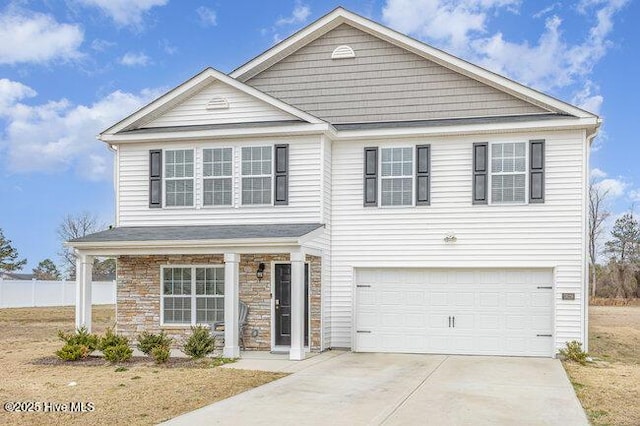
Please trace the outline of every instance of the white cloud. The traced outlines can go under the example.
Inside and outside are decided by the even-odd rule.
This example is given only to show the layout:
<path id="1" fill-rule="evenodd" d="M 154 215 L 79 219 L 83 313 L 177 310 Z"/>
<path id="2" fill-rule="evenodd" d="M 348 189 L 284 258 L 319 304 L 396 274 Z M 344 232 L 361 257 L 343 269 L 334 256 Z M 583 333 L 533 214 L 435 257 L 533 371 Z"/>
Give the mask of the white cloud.
<path id="1" fill-rule="evenodd" d="M 126 26 L 140 27 L 147 12 L 154 7 L 167 5 L 168 0 L 76 0 L 80 3 L 86 6 L 93 6 L 99 8 L 102 12 L 113 20 L 117 25 Z"/>
<path id="2" fill-rule="evenodd" d="M 311 13 L 310 7 L 308 5 L 304 4 L 299 1 L 296 1 L 292 12 L 290 16 L 286 17 L 282 17 L 277 20 L 275 24 L 276 26 L 280 26 L 296 24 L 305 23 L 309 17 Z"/>
<path id="3" fill-rule="evenodd" d="M 592 168 L 590 172 L 590 176 L 595 179 L 601 179 L 607 177 L 607 173 L 602 170 L 598 168 Z"/>
<path id="4" fill-rule="evenodd" d="M 116 45 L 116 43 L 101 39 L 94 39 L 91 44 L 91 48 L 94 50 L 101 52 L 105 51 L 107 49 Z"/>
<path id="5" fill-rule="evenodd" d="M 636 203 L 640 202 L 640 189 L 633 189 L 635 190 L 630 190 L 627 195 L 628 195 L 628 197 L 632 202 Z"/>
<path id="6" fill-rule="evenodd" d="M 0 80 L 0 115 L 6 114 L 11 107 L 18 101 L 27 98 L 33 97 L 37 95 L 37 92 L 28 86 L 27 86 L 19 82 L 12 81 L 4 78 Z"/>
<path id="7" fill-rule="evenodd" d="M 607 193 L 607 196 L 612 199 L 618 198 L 624 195 L 627 188 L 628 184 L 620 179 L 606 178 L 597 182 L 596 184 L 598 188 Z"/>
<path id="8" fill-rule="evenodd" d="M 172 55 L 178 52 L 178 48 L 170 43 L 167 39 L 163 39 L 159 41 L 159 45 L 167 55 Z"/>
<path id="9" fill-rule="evenodd" d="M 13 8 L 8 8 L 0 14 L 0 64 L 37 63 L 46 63 L 57 60 L 66 61 L 79 58 L 83 55 L 78 50 L 83 41 L 84 36 L 82 28 L 78 25 L 59 23 L 53 16 L 40 13 Z"/>
<path id="10" fill-rule="evenodd" d="M 122 65 L 133 67 L 138 66 L 146 66 L 151 64 L 151 59 L 147 55 L 142 52 L 128 52 L 119 60 Z"/>
<path id="11" fill-rule="evenodd" d="M 593 68 L 602 58 L 612 45 L 609 38 L 613 28 L 613 17 L 627 5 L 630 0 L 583 0 L 579 9 L 588 31 L 579 42 L 569 42 L 563 34 L 562 19 L 557 15 L 548 16 L 543 30 L 536 41 L 515 42 L 508 40 L 502 32 L 490 33 L 487 29 L 489 21 L 503 11 L 516 12 L 520 2 L 516 0 L 464 0 L 460 1 L 446 0 L 387 0 L 383 9 L 383 20 L 389 25 L 403 32 L 408 33 L 522 83 L 546 91 L 561 89 L 577 85 L 576 101 L 584 108 L 597 112 L 604 100 L 588 79 Z M 543 10 L 539 15 L 547 14 L 552 10 Z M 564 13 L 574 9 L 559 9 Z"/>
<path id="12" fill-rule="evenodd" d="M 0 87 L 9 87 L 9 90 L 0 89 L 0 94 L 6 102 L 10 102 L 10 107 L 0 111 L 0 117 L 7 123 L 0 140 L 0 157 L 9 171 L 17 173 L 44 172 L 52 173 L 73 170 L 81 176 L 93 180 L 108 179 L 111 175 L 111 155 L 103 144 L 95 140 L 98 133 L 122 118 L 129 112 L 134 111 L 158 95 L 158 91 L 144 90 L 136 94 L 115 91 L 91 105 L 75 105 L 65 99 L 33 105 L 25 105 L 19 100 L 36 95 L 34 90 L 17 82 L 1 80 Z"/>
<path id="13" fill-rule="evenodd" d="M 204 6 L 201 6 L 196 9 L 196 13 L 198 14 L 200 24 L 205 27 L 211 27 L 217 25 L 217 15 L 215 10 L 208 8 Z"/>

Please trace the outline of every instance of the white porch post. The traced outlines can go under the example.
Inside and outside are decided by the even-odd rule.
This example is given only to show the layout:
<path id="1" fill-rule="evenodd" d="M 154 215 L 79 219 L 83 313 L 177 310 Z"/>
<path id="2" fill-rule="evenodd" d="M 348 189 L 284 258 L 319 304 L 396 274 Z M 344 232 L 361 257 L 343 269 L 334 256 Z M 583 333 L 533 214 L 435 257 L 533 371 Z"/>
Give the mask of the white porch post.
<path id="1" fill-rule="evenodd" d="M 76 313 L 75 317 L 76 323 L 76 328 L 86 327 L 89 332 L 91 331 L 92 295 L 91 286 L 92 288 L 92 279 L 93 257 L 79 253 L 77 253 L 76 258 Z"/>
<path id="2" fill-rule="evenodd" d="M 291 270 L 291 337 L 290 360 L 304 360 L 305 356 L 304 345 L 304 307 L 305 303 L 304 296 L 304 263 L 305 257 L 302 251 L 290 252 Z"/>
<path id="3" fill-rule="evenodd" d="M 224 301 L 225 341 L 223 352 L 224 356 L 230 358 L 238 358 L 240 354 L 239 343 L 239 317 L 239 269 L 240 255 L 236 253 L 224 253 L 225 269 L 225 294 Z"/>

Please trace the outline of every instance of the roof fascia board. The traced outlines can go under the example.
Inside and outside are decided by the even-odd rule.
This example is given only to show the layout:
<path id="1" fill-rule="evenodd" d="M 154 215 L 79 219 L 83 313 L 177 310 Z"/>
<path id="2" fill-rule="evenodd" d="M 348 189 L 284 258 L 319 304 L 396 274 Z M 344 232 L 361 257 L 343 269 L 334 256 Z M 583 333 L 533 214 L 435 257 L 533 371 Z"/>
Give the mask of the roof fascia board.
<path id="1" fill-rule="evenodd" d="M 565 119 L 509 123 L 491 123 L 458 125 L 442 127 L 427 127 L 357 130 L 348 130 L 338 131 L 332 127 L 327 135 L 335 141 L 387 139 L 391 137 L 436 136 L 468 135 L 486 133 L 513 133 L 531 131 L 569 130 L 586 129 L 597 129 L 601 122 L 598 118 L 591 117 L 587 118 Z"/>
<path id="2" fill-rule="evenodd" d="M 219 254 L 226 253 L 251 254 L 258 253 L 279 253 L 295 251 L 301 248 L 297 245 L 284 245 L 244 246 L 230 245 L 228 246 L 204 247 L 159 247 L 155 246 L 143 247 L 114 247 L 110 248 L 100 247 L 94 247 L 80 248 L 76 249 L 79 253 L 87 255 L 96 256 L 155 255 L 193 255 L 219 253 Z"/>
<path id="3" fill-rule="evenodd" d="M 162 132 L 160 128 L 157 133 L 122 134 L 102 135 L 100 139 L 110 144 L 147 142 L 162 141 L 181 141 L 198 140 L 223 137 L 228 138 L 236 138 L 266 136 L 308 135 L 325 133 L 331 126 L 327 123 L 320 124 L 304 124 L 291 126 L 273 127 L 245 128 L 210 130 L 190 130 L 167 132 Z"/>
<path id="4" fill-rule="evenodd" d="M 169 105 L 178 98 L 195 92 L 201 88 L 216 81 L 223 83 L 271 105 L 297 118 L 307 122 L 315 124 L 323 123 L 325 122 L 314 116 L 273 97 L 212 68 L 207 68 L 195 76 L 166 93 L 127 117 L 104 131 L 99 135 L 99 139 L 103 140 L 103 136 L 117 133 L 143 120 L 149 115 Z"/>
<path id="5" fill-rule="evenodd" d="M 65 243 L 65 245 L 81 251 L 84 250 L 96 249 L 151 248 L 181 248 L 179 249 L 200 247 L 204 248 L 227 247 L 266 247 L 299 246 L 300 237 L 285 237 L 283 238 L 257 238 L 235 239 L 199 240 L 180 240 L 114 241 L 69 242 Z"/>
<path id="6" fill-rule="evenodd" d="M 232 77 L 244 81 L 251 77 L 252 70 L 280 55 L 286 56 L 311 41 L 343 23 L 347 23 L 359 29 L 421 56 L 438 64 L 531 103 L 548 109 L 573 115 L 577 117 L 596 117 L 594 114 L 535 90 L 430 46 L 382 25 L 341 8 L 338 8 L 318 20 L 231 73 Z"/>

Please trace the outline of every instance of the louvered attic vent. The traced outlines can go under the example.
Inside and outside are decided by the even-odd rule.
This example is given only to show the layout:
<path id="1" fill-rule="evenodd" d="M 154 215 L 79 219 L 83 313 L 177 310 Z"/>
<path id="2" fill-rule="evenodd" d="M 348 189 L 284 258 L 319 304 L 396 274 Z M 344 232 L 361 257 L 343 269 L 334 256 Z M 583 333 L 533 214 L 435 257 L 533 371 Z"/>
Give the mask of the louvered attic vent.
<path id="1" fill-rule="evenodd" d="M 341 45 L 341 46 L 336 47 L 332 53 L 331 58 L 332 59 L 338 59 L 353 58 L 355 57 L 355 53 L 353 49 L 349 46 L 345 45 Z"/>
<path id="2" fill-rule="evenodd" d="M 213 97 L 208 103 L 206 109 L 208 110 L 229 109 L 229 105 L 228 100 L 222 97 Z"/>

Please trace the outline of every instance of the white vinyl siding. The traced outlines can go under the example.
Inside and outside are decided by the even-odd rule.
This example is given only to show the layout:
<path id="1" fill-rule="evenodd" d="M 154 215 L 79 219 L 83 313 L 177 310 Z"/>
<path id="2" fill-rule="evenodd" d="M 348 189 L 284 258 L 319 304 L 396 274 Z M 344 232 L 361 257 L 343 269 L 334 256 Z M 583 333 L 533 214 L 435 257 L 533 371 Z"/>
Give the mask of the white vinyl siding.
<path id="1" fill-rule="evenodd" d="M 242 147 L 242 205 L 271 204 L 272 184 L 272 162 L 273 146 L 263 146 L 259 147 Z"/>
<path id="2" fill-rule="evenodd" d="M 214 322 L 224 320 L 224 266 L 167 266 L 162 268 L 161 324 L 188 324 L 192 325 L 201 324 L 210 324 Z"/>
<path id="3" fill-rule="evenodd" d="M 408 206 L 413 204 L 413 148 L 409 147 L 407 148 L 381 148 L 381 159 L 380 163 L 381 177 L 381 206 Z"/>
<path id="4" fill-rule="evenodd" d="M 181 101 L 142 126 L 144 128 L 217 124 L 232 123 L 277 121 L 295 120 L 297 118 L 276 108 L 264 102 L 226 85 L 216 82 L 202 89 L 196 94 Z M 228 103 L 228 108 L 220 109 L 212 109 L 208 108 L 209 101 L 223 99 Z"/>
<path id="5" fill-rule="evenodd" d="M 164 169 L 165 189 L 165 205 L 168 207 L 189 207 L 194 205 L 194 154 L 193 150 L 166 150 L 164 158 L 165 165 Z"/>
<path id="6" fill-rule="evenodd" d="M 212 149 L 203 149 L 203 166 L 202 170 L 203 178 L 203 206 L 228 206 L 232 205 L 233 191 L 233 181 L 232 177 L 233 167 L 233 152 L 232 148 L 216 148 Z"/>
<path id="7" fill-rule="evenodd" d="M 220 224 L 321 223 L 321 174 L 322 166 L 319 162 L 320 155 L 320 136 L 301 136 L 295 137 L 261 138 L 259 142 L 252 138 L 180 143 L 176 142 L 125 144 L 119 146 L 117 167 L 119 186 L 117 193 L 118 217 L 119 226 L 174 226 L 188 224 L 195 225 Z M 233 149 L 233 165 L 232 176 L 235 187 L 231 206 L 223 208 L 196 208 L 203 205 L 203 179 L 195 179 L 195 206 L 191 208 L 173 208 L 149 209 L 149 149 L 195 149 L 196 176 L 203 176 L 203 151 L 217 146 Z M 241 201 L 240 189 L 241 183 L 241 148 L 248 146 L 264 146 L 268 144 L 274 145 L 280 143 L 289 143 L 289 204 L 285 206 L 261 205 L 242 206 Z"/>
<path id="8" fill-rule="evenodd" d="M 584 184 L 584 134 L 579 131 L 504 134 L 481 134 L 461 136 L 386 139 L 386 145 L 431 144 L 431 207 L 427 210 L 416 207 L 397 209 L 379 209 L 363 208 L 362 201 L 363 150 L 371 141 L 353 141 L 333 144 L 332 165 L 331 265 L 331 347 L 352 347 L 352 324 L 355 272 L 357 268 L 541 268 L 554 270 L 554 346 L 561 348 L 567 340 L 582 339 L 582 295 L 584 279 L 583 222 Z M 531 139 L 545 139 L 545 204 L 473 205 L 471 179 L 473 143 L 483 139 L 497 144 Z M 561 301 L 562 292 L 576 293 L 575 301 Z M 457 243 L 444 243 L 444 237 L 450 233 L 455 233 Z"/>
<path id="9" fill-rule="evenodd" d="M 494 143 L 490 144 L 491 150 L 490 159 L 491 157 L 491 202 L 495 204 L 502 203 L 526 203 L 527 160 L 527 143 L 523 142 L 509 143 Z"/>

